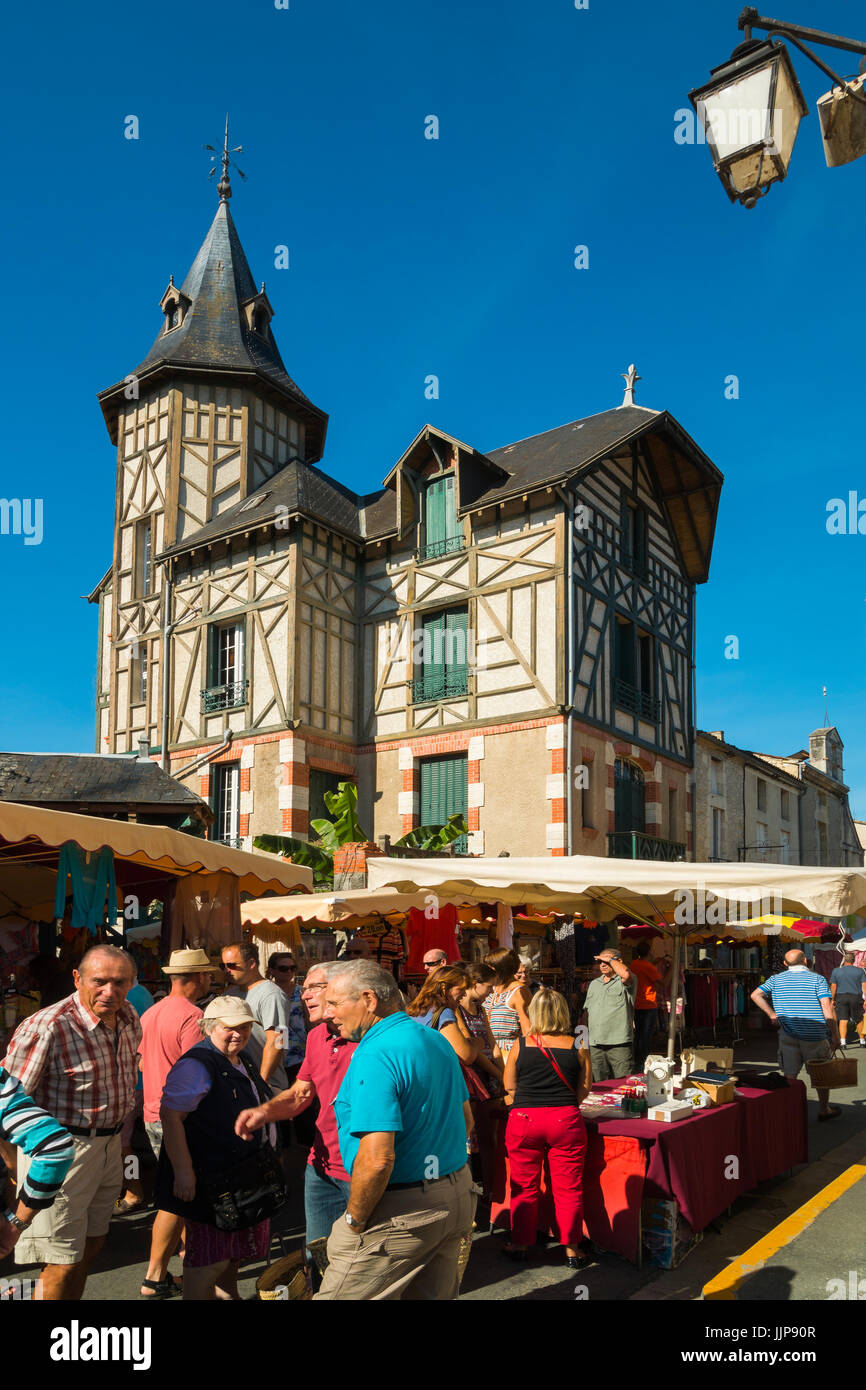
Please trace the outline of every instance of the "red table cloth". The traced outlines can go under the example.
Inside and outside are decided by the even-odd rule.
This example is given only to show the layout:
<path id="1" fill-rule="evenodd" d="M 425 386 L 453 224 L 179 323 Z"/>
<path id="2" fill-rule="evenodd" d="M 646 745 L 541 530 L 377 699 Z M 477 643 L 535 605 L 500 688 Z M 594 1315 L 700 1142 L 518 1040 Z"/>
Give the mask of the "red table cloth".
<path id="1" fill-rule="evenodd" d="M 639 1119 L 586 1120 L 588 1141 L 584 1175 L 584 1222 L 587 1235 L 602 1247 L 635 1262 L 640 1256 L 640 1210 L 643 1197 L 673 1199 L 695 1232 L 722 1214 L 739 1195 L 754 1188 L 757 1183 L 808 1161 L 806 1087 L 799 1080 L 783 1088 L 766 1091 L 738 1086 L 741 1097 L 729 1104 L 694 1113 L 694 1117 L 668 1124 Z M 541 1200 L 538 1226 L 555 1235 L 549 1202 Z M 493 1205 L 490 1220 L 499 1221 L 508 1210 L 507 1161 L 504 1201 Z M 595 1083 L 595 1090 L 615 1089 L 621 1082 Z"/>

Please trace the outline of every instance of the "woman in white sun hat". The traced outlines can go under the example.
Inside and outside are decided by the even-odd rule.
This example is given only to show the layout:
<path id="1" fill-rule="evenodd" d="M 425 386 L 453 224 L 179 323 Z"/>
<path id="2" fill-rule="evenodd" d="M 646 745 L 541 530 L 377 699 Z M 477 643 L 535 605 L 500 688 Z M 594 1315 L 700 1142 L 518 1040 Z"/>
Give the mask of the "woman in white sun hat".
<path id="1" fill-rule="evenodd" d="M 205 1010 L 201 1022 L 203 1041 L 184 1054 L 168 1072 L 160 1110 L 164 1141 L 156 1180 L 155 1205 L 185 1218 L 186 1234 L 183 1293 L 184 1300 L 238 1299 L 237 1274 L 241 1262 L 264 1259 L 269 1249 L 270 1219 L 255 1219 L 256 1205 L 240 1211 L 240 1228 L 226 1229 L 232 1218 L 220 1196 L 242 1190 L 276 1188 L 272 1173 L 271 1148 L 277 1142 L 273 1126 L 266 1127 L 253 1145 L 234 1134 L 235 1120 L 242 1110 L 260 1106 L 269 1099 L 269 1090 L 252 1064 L 241 1055 L 255 1019 L 245 1000 L 229 996 L 214 1000 Z M 281 1203 L 278 1189 L 263 1200 L 263 1209 L 272 1210 Z M 256 1166 L 251 1179 L 248 1170 L 251 1156 Z"/>

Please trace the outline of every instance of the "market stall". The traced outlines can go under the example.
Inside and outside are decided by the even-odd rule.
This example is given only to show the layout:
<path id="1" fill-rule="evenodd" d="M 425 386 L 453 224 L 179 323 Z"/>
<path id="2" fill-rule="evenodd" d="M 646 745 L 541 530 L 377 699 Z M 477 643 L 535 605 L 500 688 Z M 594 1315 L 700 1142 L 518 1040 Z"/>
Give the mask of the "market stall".
<path id="1" fill-rule="evenodd" d="M 0 801 L 0 981 L 9 996 L 21 985 L 11 980 L 38 959 L 54 961 L 59 951 L 69 968 L 89 945 L 103 938 L 123 942 L 128 928 L 138 929 L 129 944 L 144 983 L 160 980 L 159 962 L 180 945 L 202 946 L 212 953 L 241 934 L 241 896 L 310 890 L 312 871 L 276 857 L 242 851 L 162 826 L 73 814 Z M 11 1003 L 4 1012 L 7 1030 L 11 1022 Z"/>

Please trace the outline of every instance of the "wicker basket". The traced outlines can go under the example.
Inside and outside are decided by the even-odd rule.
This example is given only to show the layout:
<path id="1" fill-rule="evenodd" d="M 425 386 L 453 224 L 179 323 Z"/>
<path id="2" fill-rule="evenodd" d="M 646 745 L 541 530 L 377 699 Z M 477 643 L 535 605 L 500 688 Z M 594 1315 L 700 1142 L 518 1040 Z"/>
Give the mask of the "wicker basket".
<path id="1" fill-rule="evenodd" d="M 848 1058 L 837 1053 L 830 1059 L 825 1061 L 812 1061 L 807 1064 L 809 1074 L 814 1088 L 832 1090 L 858 1086 L 858 1070 L 856 1057 Z"/>
<path id="2" fill-rule="evenodd" d="M 256 1287 L 258 1298 L 263 1301 L 311 1300 L 312 1296 L 312 1289 L 304 1262 L 303 1251 L 299 1250 L 277 1260 L 266 1268 L 257 1280 Z"/>

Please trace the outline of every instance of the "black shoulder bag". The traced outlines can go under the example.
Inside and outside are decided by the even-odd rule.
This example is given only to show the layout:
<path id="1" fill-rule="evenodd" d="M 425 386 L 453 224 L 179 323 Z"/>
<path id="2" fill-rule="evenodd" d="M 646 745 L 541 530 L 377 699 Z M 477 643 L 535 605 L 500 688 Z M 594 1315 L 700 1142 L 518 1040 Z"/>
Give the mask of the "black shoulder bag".
<path id="1" fill-rule="evenodd" d="M 283 1171 L 276 1151 L 268 1140 L 264 1139 L 260 1145 L 220 1175 L 201 1176 L 201 1190 L 213 1208 L 213 1223 L 220 1231 L 231 1232 L 251 1227 L 268 1218 L 286 1204 L 288 1197 Z M 261 1100 L 255 1081 L 250 1077 L 254 1090 Z"/>

